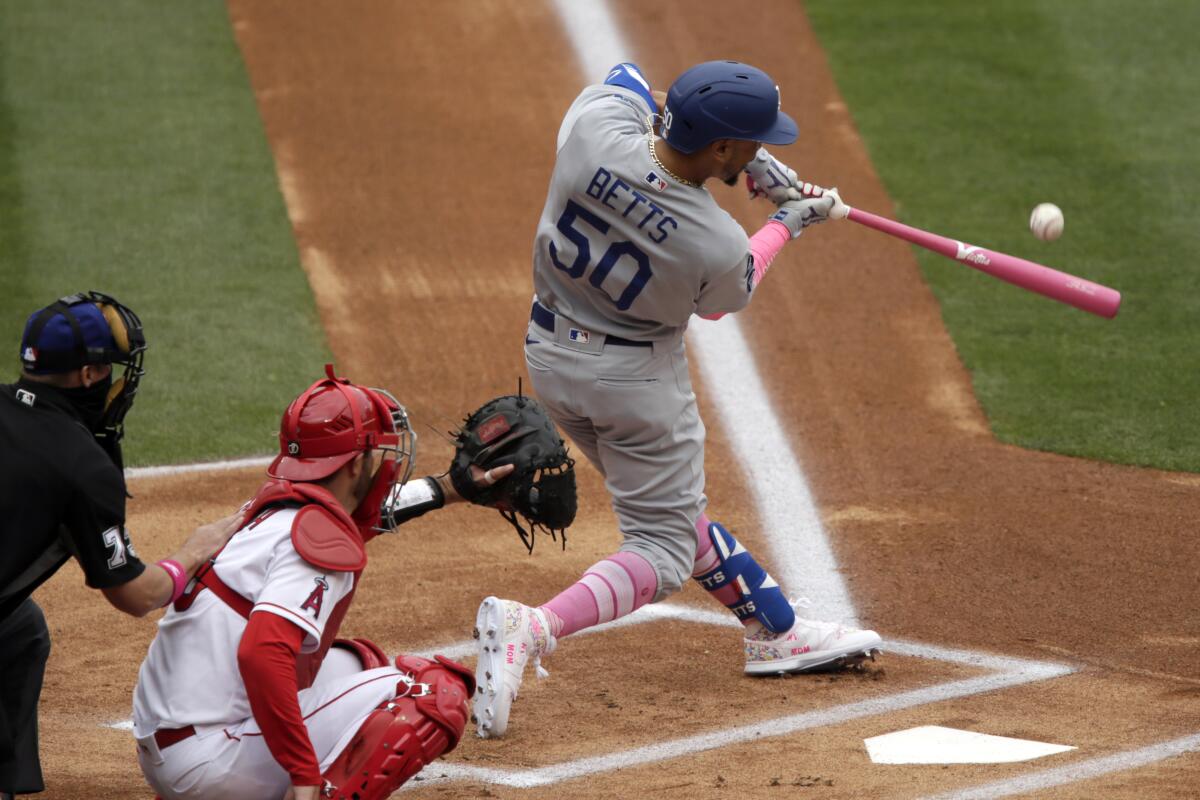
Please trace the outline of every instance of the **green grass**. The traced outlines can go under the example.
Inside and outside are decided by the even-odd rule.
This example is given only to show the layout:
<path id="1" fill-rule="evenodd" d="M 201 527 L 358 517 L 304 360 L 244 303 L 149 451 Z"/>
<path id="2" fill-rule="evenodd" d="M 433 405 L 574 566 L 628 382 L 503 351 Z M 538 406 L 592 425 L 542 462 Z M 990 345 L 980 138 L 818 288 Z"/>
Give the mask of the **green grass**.
<path id="1" fill-rule="evenodd" d="M 910 224 L 1056 267 L 1120 289 L 1125 299 L 1118 318 L 1105 321 L 988 278 L 924 250 L 915 251 L 996 435 L 1009 443 L 1095 459 L 1200 472 L 1200 372 L 1195 366 L 1200 334 L 1200 227 L 1195 218 L 1200 178 L 1200 104 L 1198 97 L 1200 5 L 1186 0 L 1151 0 L 1133 5 L 1109 0 L 1008 0 L 975 4 L 950 0 L 857 0 L 851 4 L 812 0 L 805 5 L 876 167 L 897 204 L 899 217 Z M 1056 202 L 1066 213 L 1066 234 L 1056 243 L 1038 243 L 1027 231 L 1028 212 L 1041 201 Z"/>
<path id="2" fill-rule="evenodd" d="M 0 372 L 5 383 L 18 373 L 17 346 L 26 315 L 61 295 L 88 288 L 110 292 L 141 314 L 150 343 L 144 387 L 128 420 L 126 453 L 129 464 L 182 462 L 272 451 L 280 415 L 286 402 L 318 374 L 328 354 L 311 294 L 302 272 L 260 120 L 223 3 L 211 0 L 166 3 L 149 0 L 39 0 L 0 3 L 0 347 L 9 351 L 9 368 Z"/>

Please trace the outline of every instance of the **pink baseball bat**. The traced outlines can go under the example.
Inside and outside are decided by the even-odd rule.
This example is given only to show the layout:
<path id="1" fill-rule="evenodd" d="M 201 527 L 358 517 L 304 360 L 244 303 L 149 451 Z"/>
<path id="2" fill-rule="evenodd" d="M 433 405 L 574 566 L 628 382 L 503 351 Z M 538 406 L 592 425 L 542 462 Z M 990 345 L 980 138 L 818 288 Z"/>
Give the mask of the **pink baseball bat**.
<path id="1" fill-rule="evenodd" d="M 1112 318 L 1117 314 L 1121 301 L 1121 294 L 1114 289 L 1026 260 L 938 235 L 845 205 L 845 216 L 855 222 L 905 240 L 939 254 L 959 261 L 971 267 L 1012 284 L 1105 318 Z M 832 215 L 838 216 L 836 205 Z"/>

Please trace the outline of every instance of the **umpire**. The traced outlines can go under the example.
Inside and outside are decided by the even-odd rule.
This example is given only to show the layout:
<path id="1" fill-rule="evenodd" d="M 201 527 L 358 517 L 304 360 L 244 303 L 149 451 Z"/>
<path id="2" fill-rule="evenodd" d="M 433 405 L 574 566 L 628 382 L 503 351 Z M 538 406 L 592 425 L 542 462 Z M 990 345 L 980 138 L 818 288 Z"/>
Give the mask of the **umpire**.
<path id="1" fill-rule="evenodd" d="M 137 618 L 178 598 L 193 572 L 226 542 L 237 526 L 237 515 L 197 528 L 176 554 L 148 568 L 136 555 L 125 526 L 125 488 L 120 447 L 124 418 L 131 406 L 143 373 L 145 339 L 138 315 L 112 297 L 94 291 L 65 297 L 29 316 L 20 344 L 21 376 L 16 384 L 0 385 L 0 547 L 5 555 L 0 560 L 0 800 L 44 790 L 38 753 L 37 706 L 50 647 L 49 633 L 42 611 L 29 595 L 72 556 L 79 562 L 89 587 L 100 590 L 114 607 Z M 123 374 L 114 380 L 113 365 L 123 366 Z"/>

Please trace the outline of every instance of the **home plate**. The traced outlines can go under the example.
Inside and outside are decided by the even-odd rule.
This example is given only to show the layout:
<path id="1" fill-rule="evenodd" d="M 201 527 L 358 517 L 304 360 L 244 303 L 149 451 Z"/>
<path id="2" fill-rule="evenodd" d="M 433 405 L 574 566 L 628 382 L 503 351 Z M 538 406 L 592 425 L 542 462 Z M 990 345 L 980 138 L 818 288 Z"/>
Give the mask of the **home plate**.
<path id="1" fill-rule="evenodd" d="M 985 734 L 937 726 L 923 726 L 865 739 L 864 743 L 873 762 L 895 764 L 1003 763 L 1025 761 L 1075 749 L 1068 746 Z"/>

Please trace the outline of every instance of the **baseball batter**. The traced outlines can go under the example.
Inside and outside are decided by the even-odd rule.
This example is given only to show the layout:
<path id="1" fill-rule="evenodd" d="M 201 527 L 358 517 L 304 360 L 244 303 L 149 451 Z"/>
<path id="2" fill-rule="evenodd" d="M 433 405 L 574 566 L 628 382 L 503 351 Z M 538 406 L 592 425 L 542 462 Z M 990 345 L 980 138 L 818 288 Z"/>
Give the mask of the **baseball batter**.
<path id="1" fill-rule="evenodd" d="M 780 110 L 779 88 L 763 71 L 735 61 L 703 62 L 681 74 L 665 96 L 655 94 L 635 64 L 616 64 L 602 84 L 585 88 L 567 111 L 558 135 L 558 154 L 533 250 L 535 297 L 525 343 L 526 362 L 537 395 L 558 425 L 604 476 L 624 539 L 618 552 L 589 568 L 579 581 L 537 608 L 491 596 L 482 602 L 475 625 L 480 644 L 474 711 L 480 737 L 504 735 L 526 663 L 552 651 L 560 637 L 627 614 L 678 591 L 690 576 L 735 613 L 744 625 L 745 673 L 755 675 L 801 672 L 856 662 L 881 646 L 878 633 L 799 618 L 778 585 L 730 533 L 707 516 L 704 489 L 704 429 L 690 381 L 683 336 L 693 314 L 712 319 L 745 308 L 778 251 L 806 227 L 827 218 L 836 195 L 808 196 L 803 189 L 751 186 L 781 202 L 771 221 L 749 238 L 703 186 L 712 177 L 733 184 L 764 144 L 789 144 L 797 138 L 796 124 Z M 786 183 L 795 175 L 763 152 L 759 159 Z"/>
<path id="2" fill-rule="evenodd" d="M 327 378 L 316 382 L 285 411 L 280 434 L 281 452 L 267 472 L 272 477 L 243 509 L 243 525 L 173 601 L 141 667 L 134 697 L 134 729 L 142 772 L 161 798 L 211 798 L 255 800 L 326 798 L 381 800 L 441 754 L 455 747 L 466 724 L 473 679 L 469 670 L 442 657 L 398 656 L 393 663 L 373 642 L 335 638 L 366 563 L 365 542 L 379 532 L 458 498 L 448 480 L 428 478 L 407 483 L 416 444 L 404 410 L 389 393 L 352 384 L 327 368 Z M 490 485 L 507 474 L 501 467 L 475 476 L 481 485 Z"/>

